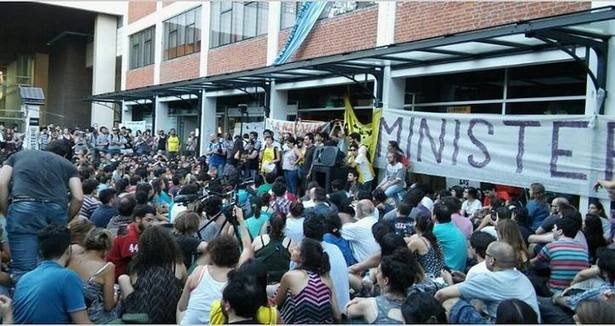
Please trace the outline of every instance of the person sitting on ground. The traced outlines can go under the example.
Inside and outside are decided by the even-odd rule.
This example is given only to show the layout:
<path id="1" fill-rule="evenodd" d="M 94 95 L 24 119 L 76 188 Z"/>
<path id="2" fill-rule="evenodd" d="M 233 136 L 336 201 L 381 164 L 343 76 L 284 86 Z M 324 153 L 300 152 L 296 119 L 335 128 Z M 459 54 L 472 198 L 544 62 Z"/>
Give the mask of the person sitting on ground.
<path id="1" fill-rule="evenodd" d="M 129 275 L 123 273 L 118 280 L 123 301 L 124 313 L 142 313 L 148 315 L 148 322 L 160 324 L 165 323 L 175 323 L 175 307 L 181 295 L 182 282 L 187 276 L 179 248 L 168 230 L 160 226 L 153 226 L 144 230 L 139 239 L 139 250 L 136 254 Z"/>
<path id="2" fill-rule="evenodd" d="M 371 228 L 378 220 L 374 213 L 375 208 L 371 201 L 367 200 L 361 200 L 356 204 L 355 213 L 356 222 L 348 221 L 342 221 L 343 223 L 341 230 L 342 237 L 347 240 L 348 240 L 353 250 L 353 257 L 360 262 L 366 260 L 372 255 L 378 252 L 380 248 L 373 235 Z"/>
<path id="3" fill-rule="evenodd" d="M 150 206 L 143 206 L 143 207 L 136 209 L 133 215 L 133 222 L 128 225 L 128 231 L 126 235 L 119 236 L 113 240 L 113 243 L 111 249 L 107 255 L 106 260 L 113 263 L 116 267 L 116 278 L 128 271 L 128 265 L 131 261 L 132 257 L 138 252 L 139 248 L 138 244 L 140 235 L 147 228 L 155 224 L 156 220 L 154 216 L 155 212 L 154 208 Z"/>
<path id="4" fill-rule="evenodd" d="M 198 214 L 192 211 L 184 211 L 177 216 L 173 225 L 174 227 L 174 234 L 175 240 L 182 254 L 183 262 L 186 269 L 190 269 L 190 268 L 196 260 L 196 256 L 199 254 L 205 254 L 207 247 L 207 242 L 202 241 L 195 236 L 198 230 L 200 219 Z"/>
<path id="5" fill-rule="evenodd" d="M 416 233 L 406 239 L 409 250 L 414 253 L 417 260 L 421 265 L 427 277 L 434 278 L 439 277 L 444 265 L 444 260 L 441 248 L 433 232 L 434 225 L 431 217 L 424 214 L 418 214 L 415 226 Z"/>
<path id="6" fill-rule="evenodd" d="M 464 298 L 456 301 L 450 301 L 444 304 L 450 314 L 449 323 L 479 323 L 485 320 L 477 309 L 469 303 L 470 300 L 477 299 L 483 301 L 486 307 L 487 320 L 493 321 L 497 315 L 497 308 L 500 302 L 509 299 L 518 299 L 528 304 L 539 316 L 539 308 L 536 294 L 530 280 L 522 273 L 515 269 L 516 259 L 514 249 L 508 243 L 497 241 L 490 244 L 486 251 L 486 264 L 491 273 L 481 273 L 463 282 L 450 286 L 438 291 L 434 296 L 440 303 L 450 299 Z"/>
<path id="7" fill-rule="evenodd" d="M 599 200 L 591 200 L 588 209 L 588 214 L 593 214 L 599 216 L 602 224 L 603 230 L 603 234 L 605 239 L 609 239 L 610 235 L 610 223 L 608 218 L 606 214 L 605 208 Z"/>
<path id="8" fill-rule="evenodd" d="M 397 212 L 397 216 L 394 220 L 390 222 L 393 230 L 393 232 L 403 237 L 409 237 L 415 233 L 415 221 L 413 218 L 409 217 L 412 207 L 408 204 L 404 202 L 400 202 L 397 206 L 396 210 Z"/>
<path id="9" fill-rule="evenodd" d="M 284 237 L 283 231 L 286 223 L 286 219 L 282 214 L 278 214 L 271 219 L 271 232 L 268 234 L 264 234 L 256 237 L 252 243 L 252 247 L 255 253 L 255 258 L 265 263 L 268 267 L 268 280 L 273 283 L 278 283 L 283 275 L 289 270 L 290 256 L 289 248 L 292 242 L 291 239 Z"/>
<path id="10" fill-rule="evenodd" d="M 280 182 L 275 182 L 272 186 L 271 192 L 273 193 L 273 197 L 269 205 L 270 209 L 275 213 L 280 213 L 284 215 L 288 214 L 290 207 L 291 201 L 286 198 L 287 189 L 284 183 Z"/>
<path id="11" fill-rule="evenodd" d="M 260 235 L 263 231 L 263 227 L 270 221 L 271 217 L 271 210 L 269 207 L 270 195 L 267 193 L 263 193 L 261 196 L 254 199 L 254 203 L 252 205 L 252 216 L 245 220 L 252 239 L 254 239 Z"/>
<path id="12" fill-rule="evenodd" d="M 126 196 L 119 198 L 118 205 L 118 215 L 112 217 L 108 224 L 106 226 L 107 229 L 109 229 L 114 237 L 124 235 L 127 233 L 127 229 L 128 225 L 132 222 L 133 218 L 133 212 L 136 206 L 136 201 L 133 196 Z"/>
<path id="13" fill-rule="evenodd" d="M 350 299 L 349 280 L 348 268 L 343 255 L 340 249 L 336 245 L 323 241 L 326 230 L 326 225 L 323 216 L 306 216 L 303 226 L 304 238 L 308 238 L 320 242 L 324 251 L 328 255 L 330 270 L 329 275 L 333 282 L 334 292 L 336 299 L 338 311 L 344 311 L 344 308 Z M 298 265 L 291 260 L 291 269 Z M 300 244 L 298 243 L 293 246 L 296 247 Z"/>
<path id="14" fill-rule="evenodd" d="M 532 230 L 536 231 L 542 224 L 545 219 L 549 216 L 550 210 L 549 204 L 547 203 L 545 198 L 546 192 L 544 185 L 538 183 L 534 183 L 530 185 L 530 199 L 527 204 L 528 213 L 531 219 L 532 223 Z"/>
<path id="15" fill-rule="evenodd" d="M 105 253 L 111 249 L 112 241 L 112 236 L 109 230 L 99 228 L 95 228 L 88 232 L 84 240 L 85 252 L 81 254 L 72 256 L 68 268 L 78 273 L 83 283 L 83 290 L 88 308 L 87 310 L 89 319 L 95 323 L 107 323 L 119 318 L 121 306 L 117 305 L 118 299 L 115 295 L 114 291 L 115 277 L 115 264 L 104 261 Z"/>
<path id="16" fill-rule="evenodd" d="M 323 323 L 332 323 L 340 320 L 340 315 L 333 290 L 333 284 L 328 273 L 330 269 L 329 258 L 319 242 L 313 239 L 305 238 L 301 243 L 300 247 L 293 247 L 292 260 L 299 265 L 297 269 L 288 272 L 283 276 L 273 301 L 277 306 L 281 307 L 281 314 L 285 323 L 292 324 Z"/>
<path id="17" fill-rule="evenodd" d="M 565 197 L 556 197 L 551 201 L 550 210 L 550 214 L 542 223 L 536 230 L 535 234 L 542 234 L 546 233 L 551 232 L 554 225 L 557 220 L 563 216 L 563 211 L 561 210 L 568 207 L 572 207 L 569 202 Z"/>
<path id="18" fill-rule="evenodd" d="M 387 196 L 382 189 L 378 188 L 372 191 L 372 195 L 371 199 L 375 207 L 378 211 L 377 213 L 380 218 L 385 218 L 385 216 L 389 216 L 388 220 L 393 220 L 397 217 L 397 213 L 393 205 L 387 201 Z"/>
<path id="19" fill-rule="evenodd" d="M 245 225 L 242 209 L 235 207 L 234 211 L 241 237 L 241 244 L 243 248 L 240 253 L 239 243 L 234 237 L 223 234 L 214 238 L 208 245 L 207 254 L 209 259 L 205 265 L 199 265 L 190 275 L 184 286 L 180 299 L 177 304 L 176 317 L 177 322 L 183 325 L 198 324 L 208 324 L 213 301 L 222 298 L 222 291 L 228 281 L 228 272 L 254 256 L 250 240 L 249 233 Z"/>
<path id="20" fill-rule="evenodd" d="M 327 200 L 326 190 L 321 187 L 317 187 L 312 190 L 313 192 L 313 198 L 314 206 L 303 209 L 306 216 L 310 215 L 325 216 L 338 212 L 338 208 L 333 204 Z"/>
<path id="21" fill-rule="evenodd" d="M 615 306 L 613 303 L 607 302 L 600 300 L 588 300 L 581 303 L 577 308 L 575 313 L 574 318 L 575 323 L 580 324 L 611 324 L 615 323 Z"/>
<path id="22" fill-rule="evenodd" d="M 93 213 L 102 203 L 97 199 L 97 188 L 99 184 L 98 180 L 91 178 L 83 181 L 82 187 L 84 195 L 81 209 L 79 215 L 84 217 L 90 219 Z"/>
<path id="23" fill-rule="evenodd" d="M 231 271 L 229 277 L 228 285 L 224 289 L 222 295 L 222 309 L 226 318 L 226 324 L 260 324 L 257 320 L 257 314 L 259 309 L 262 305 L 262 296 L 266 295 L 265 288 L 259 285 L 256 278 L 250 275 L 240 275 Z"/>
<path id="24" fill-rule="evenodd" d="M 508 299 L 500 302 L 496 311 L 496 315 L 495 324 L 539 324 L 538 316 L 531 306 L 524 302 L 518 299 Z"/>
<path id="25" fill-rule="evenodd" d="M 288 238 L 299 244 L 304 237 L 303 228 L 303 224 L 305 219 L 304 208 L 303 204 L 300 202 L 295 202 L 291 204 L 289 213 L 286 220 L 286 225 L 284 229 L 284 235 Z"/>
<path id="26" fill-rule="evenodd" d="M 360 318 L 370 324 L 398 324 L 403 323 L 401 308 L 406 296 L 407 289 L 415 282 L 414 275 L 411 270 L 412 266 L 407 263 L 411 258 L 411 252 L 406 248 L 399 248 L 391 255 L 384 256 L 376 273 L 377 282 L 381 290 L 381 295 L 374 298 L 356 298 L 350 301 L 346 307 L 346 314 L 349 318 L 354 319 Z"/>
<path id="27" fill-rule="evenodd" d="M 467 242 L 464 235 L 455 225 L 451 220 L 451 212 L 447 205 L 439 203 L 434 205 L 433 214 L 433 218 L 435 222 L 433 229 L 433 233 L 440 244 L 441 245 L 446 265 L 451 269 L 457 271 L 464 271 L 466 266 L 467 252 Z"/>
<path id="28" fill-rule="evenodd" d="M 254 324 L 275 325 L 279 317 L 278 312 L 275 306 L 269 306 L 266 290 L 268 284 L 267 275 L 267 266 L 263 263 L 255 259 L 249 259 L 234 271 L 230 271 L 228 276 L 229 282 L 222 295 L 222 300 L 216 300 L 212 303 L 210 313 L 210 325 L 220 325 L 226 323 L 230 323 L 232 320 L 228 311 L 230 307 L 238 307 L 231 302 L 227 302 L 227 308 L 223 307 L 223 300 L 226 299 L 236 301 L 240 296 L 244 302 L 241 307 L 250 307 L 254 304 L 258 305 L 257 310 L 255 314 L 249 313 L 235 313 L 241 318 L 246 318 L 247 314 L 255 318 L 250 321 Z M 238 289 L 231 284 L 247 276 L 254 279 L 249 281 L 257 291 L 250 293 L 249 297 L 243 296 L 243 291 Z M 230 296 L 226 294 L 227 289 L 232 289 L 233 300 Z"/>
<path id="29" fill-rule="evenodd" d="M 601 218 L 597 215 L 591 214 L 587 214 L 583 222 L 583 233 L 587 239 L 589 258 L 590 256 L 590 263 L 595 263 L 597 257 L 597 253 L 599 249 L 607 246 L 607 242 L 602 232 L 603 232 Z"/>
<path id="30" fill-rule="evenodd" d="M 462 215 L 466 216 L 472 220 L 478 218 L 482 208 L 482 204 L 478 198 L 478 189 L 471 187 L 464 189 L 463 196 L 464 200 L 461 207 Z"/>
<path id="31" fill-rule="evenodd" d="M 446 312 L 440 303 L 434 298 L 432 294 L 424 292 L 412 291 L 408 296 L 402 305 L 401 310 L 404 321 L 407 324 L 447 324 Z"/>
<path id="32" fill-rule="evenodd" d="M 463 234 L 469 239 L 473 232 L 473 225 L 470 219 L 461 214 L 461 201 L 455 197 L 451 196 L 447 196 L 440 199 L 440 202 L 449 207 L 449 210 L 452 212 L 451 217 L 452 222 L 456 225 Z"/>
<path id="33" fill-rule="evenodd" d="M 329 201 L 337 207 L 340 207 L 341 205 L 348 197 L 347 193 L 344 188 L 343 183 L 338 179 L 334 179 L 336 180 L 331 181 L 331 185 L 332 191 L 328 196 Z"/>
<path id="34" fill-rule="evenodd" d="M 327 233 L 325 233 L 323 238 L 325 242 L 333 244 L 337 246 L 340 250 L 344 256 L 347 265 L 350 266 L 357 262 L 353 255 L 348 241 L 342 237 L 340 231 L 342 224 L 339 215 L 334 213 L 329 215 L 325 217 L 325 221 L 327 228 Z"/>
<path id="35" fill-rule="evenodd" d="M 488 247 L 491 243 L 496 241 L 497 239 L 490 234 L 485 232 L 476 232 L 471 235 L 470 241 L 470 245 L 472 257 L 470 257 L 475 259 L 477 263 L 469 269 L 465 277 L 460 277 L 464 280 L 470 280 L 475 276 L 482 273 L 486 273 L 490 272 L 486 264 L 486 251 Z M 460 272 L 454 272 L 453 274 L 458 277 L 460 276 Z"/>
<path id="36" fill-rule="evenodd" d="M 41 324 L 64 323 L 87 324 L 92 323 L 88 318 L 82 286 L 82 282 L 76 273 L 65 268 L 71 257 L 71 251 L 70 247 L 71 239 L 70 231 L 64 226 L 52 224 L 41 230 L 38 235 L 39 251 L 42 261 L 35 269 L 23 275 L 16 285 L 13 300 L 13 315 L 15 323 L 28 323 Z"/>
<path id="37" fill-rule="evenodd" d="M 259 196 L 264 193 L 268 193 L 272 188 L 272 186 L 276 178 L 276 174 L 274 173 L 266 173 L 263 179 L 264 183 L 257 187 L 256 192 L 256 196 Z"/>
<path id="38" fill-rule="evenodd" d="M 117 215 L 116 200 L 117 199 L 116 192 L 113 188 L 109 188 L 111 189 L 106 189 L 100 192 L 99 197 L 101 201 L 101 205 L 92 212 L 91 219 L 96 227 L 106 227 L 109 222 L 113 216 Z"/>
<path id="39" fill-rule="evenodd" d="M 549 288 L 554 294 L 558 294 L 569 286 L 576 274 L 580 271 L 589 266 L 589 260 L 587 248 L 573 238 L 579 230 L 577 224 L 572 218 L 564 217 L 557 221 L 553 229 L 553 236 L 555 241 L 546 244 L 538 254 L 530 262 L 531 266 L 536 266 L 540 263 L 547 263 L 551 272 L 547 283 Z"/>
<path id="40" fill-rule="evenodd" d="M 520 230 L 516 222 L 510 219 L 503 219 L 498 221 L 497 228 L 497 238 L 501 241 L 507 242 L 512 246 L 515 251 L 517 258 L 517 268 L 522 271 L 528 270 L 527 269 L 530 257 L 529 252 L 522 238 Z"/>

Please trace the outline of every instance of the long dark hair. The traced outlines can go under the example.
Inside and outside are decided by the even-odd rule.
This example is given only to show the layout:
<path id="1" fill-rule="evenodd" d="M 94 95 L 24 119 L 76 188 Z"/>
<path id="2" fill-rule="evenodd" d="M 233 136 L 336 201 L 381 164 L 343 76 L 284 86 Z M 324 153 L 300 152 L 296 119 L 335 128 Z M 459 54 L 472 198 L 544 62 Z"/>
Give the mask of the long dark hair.
<path id="1" fill-rule="evenodd" d="M 587 240 L 588 247 L 591 260 L 595 262 L 596 256 L 596 249 L 608 245 L 603 235 L 603 231 L 601 219 L 598 215 L 592 214 L 587 214 L 585 217 L 585 225 L 583 229 L 583 232 Z"/>
<path id="2" fill-rule="evenodd" d="M 329 256 L 323 249 L 321 243 L 315 240 L 308 238 L 304 238 L 301 243 L 300 249 L 302 261 L 300 268 L 307 271 L 314 272 L 321 276 L 329 272 L 330 268 Z"/>
<path id="3" fill-rule="evenodd" d="M 440 260 L 442 259 L 442 254 L 439 243 L 438 243 L 437 239 L 433 233 L 433 222 L 430 217 L 423 213 L 419 213 L 416 218 L 415 226 L 416 230 L 421 232 L 422 236 L 428 240 L 431 246 L 434 250 L 437 258 Z"/>
<path id="4" fill-rule="evenodd" d="M 147 270 L 154 267 L 160 267 L 173 269 L 175 264 L 180 261 L 181 253 L 174 239 L 168 230 L 159 226 L 151 226 L 146 228 L 140 236 L 138 246 L 139 250 L 132 260 L 131 272 L 138 275 Z"/>

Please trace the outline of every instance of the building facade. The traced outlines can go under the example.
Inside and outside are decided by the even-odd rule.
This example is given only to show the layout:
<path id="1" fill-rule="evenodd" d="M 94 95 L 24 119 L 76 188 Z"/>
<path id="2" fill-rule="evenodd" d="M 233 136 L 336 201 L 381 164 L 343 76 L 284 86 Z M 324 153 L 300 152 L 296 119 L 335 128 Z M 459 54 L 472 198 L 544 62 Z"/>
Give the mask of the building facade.
<path id="1" fill-rule="evenodd" d="M 523 34 L 473 40 L 438 48 L 417 49 L 419 45 L 473 33 L 479 35 L 499 26 L 523 24 L 546 17 L 571 17 L 571 25 L 576 14 L 609 4 L 601 1 L 471 1 L 437 2 L 410 1 L 396 2 L 330 2 L 302 45 L 286 66 L 301 65 L 305 71 L 293 70 L 294 77 L 303 73 L 305 78 L 285 79 L 282 72 L 274 78 L 274 61 L 289 36 L 301 3 L 276 1 L 262 2 L 208 2 L 161 1 L 157 2 L 129 2 L 122 44 L 121 90 L 136 90 L 122 98 L 122 123 L 145 121 L 147 127 L 159 130 L 174 128 L 185 137 L 190 131 L 199 130 L 202 149 L 211 133 L 231 131 L 236 122 L 258 122 L 266 116 L 276 119 L 304 119 L 328 121 L 343 117 L 345 96 L 349 96 L 360 120 L 369 121 L 376 97 L 383 109 L 445 114 L 455 113 L 490 114 L 497 120 L 519 115 L 573 115 L 590 116 L 596 114 L 612 115 L 614 98 L 601 93 L 597 85 L 602 85 L 606 94 L 615 94 L 611 74 L 607 73 L 615 63 L 612 50 L 604 58 L 596 58 L 586 42 L 570 44 L 570 38 L 555 40 L 553 36 Z M 379 56 L 380 76 L 357 72 L 360 60 L 330 65 L 335 71 L 320 78 L 309 73 L 309 61 L 325 60 L 372 49 L 388 51 L 401 46 L 414 49 L 411 56 L 398 55 Z M 225 84 L 224 76 L 245 73 L 241 83 L 249 80 L 250 71 L 268 73 L 267 88 L 246 84 Z M 180 94 L 182 81 L 203 79 L 203 89 Z M 596 28 L 604 36 L 613 35 L 613 20 L 604 18 Z M 165 85 L 179 85 L 171 92 L 162 91 Z M 205 87 L 209 77 L 216 84 L 218 88 Z M 489 47 L 489 56 L 483 55 L 488 46 L 500 47 L 498 52 Z M 248 105 L 247 118 L 238 108 Z M 614 45 L 606 38 L 604 45 L 611 49 Z M 576 40 L 592 34 L 575 34 Z M 581 196 L 582 205 L 587 204 L 587 196 Z M 138 92 L 150 87 L 152 92 Z"/>

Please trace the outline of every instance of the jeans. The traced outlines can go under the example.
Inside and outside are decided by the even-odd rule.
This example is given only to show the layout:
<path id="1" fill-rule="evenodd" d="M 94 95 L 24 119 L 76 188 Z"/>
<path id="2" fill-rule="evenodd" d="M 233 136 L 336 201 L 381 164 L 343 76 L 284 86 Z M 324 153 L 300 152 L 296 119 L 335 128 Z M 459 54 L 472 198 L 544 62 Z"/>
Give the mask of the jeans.
<path id="1" fill-rule="evenodd" d="M 7 229 L 8 239 L 12 257 L 11 277 L 15 283 L 23 274 L 36 268 L 39 262 L 38 251 L 38 240 L 37 235 L 40 230 L 51 224 L 66 225 L 68 212 L 66 205 L 61 205 L 57 203 L 49 202 L 21 201 L 10 204 L 7 216 Z"/>
<path id="2" fill-rule="evenodd" d="M 288 188 L 287 190 L 291 193 L 297 195 L 298 174 L 298 170 L 283 170 L 284 174 L 284 178 Z"/>
<path id="3" fill-rule="evenodd" d="M 393 186 L 389 186 L 385 191 L 385 196 L 386 194 L 387 198 L 394 198 L 397 203 L 397 194 L 404 190 L 404 188 L 400 185 L 391 185 Z"/>
<path id="4" fill-rule="evenodd" d="M 552 302 L 551 298 L 538 297 L 539 308 L 542 320 L 543 323 L 554 324 L 574 324 L 574 318 L 573 320 L 574 311 L 567 308 L 559 305 Z"/>
<path id="5" fill-rule="evenodd" d="M 449 319 L 449 323 L 458 324 L 486 324 L 491 323 L 488 317 L 482 315 L 479 311 L 466 300 L 461 299 L 456 303 L 455 303 L 451 309 Z"/>

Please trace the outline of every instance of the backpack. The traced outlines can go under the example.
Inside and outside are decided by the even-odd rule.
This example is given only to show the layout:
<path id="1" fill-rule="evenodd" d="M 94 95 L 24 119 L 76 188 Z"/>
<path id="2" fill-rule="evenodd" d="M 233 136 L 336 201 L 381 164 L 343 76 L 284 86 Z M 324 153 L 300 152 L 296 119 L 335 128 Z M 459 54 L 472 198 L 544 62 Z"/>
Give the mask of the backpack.
<path id="1" fill-rule="evenodd" d="M 268 281 L 270 284 L 279 283 L 283 275 L 289 270 L 290 259 L 290 255 L 288 248 L 290 245 L 290 241 L 287 247 L 284 247 L 283 240 L 275 240 L 271 239 L 269 243 L 258 251 L 255 255 L 256 260 L 265 264 L 268 268 Z M 261 243 L 264 243 L 261 236 Z"/>

